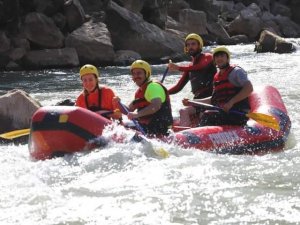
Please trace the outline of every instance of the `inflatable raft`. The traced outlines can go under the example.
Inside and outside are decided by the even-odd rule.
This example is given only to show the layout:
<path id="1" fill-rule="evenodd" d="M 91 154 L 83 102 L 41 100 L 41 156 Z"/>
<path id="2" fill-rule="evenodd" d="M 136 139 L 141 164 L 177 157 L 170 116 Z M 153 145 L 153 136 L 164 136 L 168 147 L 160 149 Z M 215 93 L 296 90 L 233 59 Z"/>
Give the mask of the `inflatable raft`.
<path id="1" fill-rule="evenodd" d="M 249 98 L 252 112 L 262 113 L 275 117 L 280 126 L 279 132 L 273 129 L 260 124 L 250 118 L 246 126 L 242 127 L 238 126 L 212 126 L 191 128 L 175 132 L 167 138 L 162 139 L 162 141 L 170 142 L 185 148 L 199 149 L 205 151 L 213 151 L 218 153 L 237 154 L 265 154 L 269 152 L 279 151 L 283 149 L 287 140 L 290 131 L 291 123 L 286 108 L 280 95 L 276 88 L 269 86 L 266 87 L 256 88 Z M 29 141 L 29 150 L 32 157 L 39 160 L 48 159 L 55 156 L 67 153 L 72 153 L 94 148 L 91 141 L 102 135 L 104 128 L 112 122 L 97 114 L 82 108 L 71 106 L 48 106 L 40 108 L 33 116 Z"/>

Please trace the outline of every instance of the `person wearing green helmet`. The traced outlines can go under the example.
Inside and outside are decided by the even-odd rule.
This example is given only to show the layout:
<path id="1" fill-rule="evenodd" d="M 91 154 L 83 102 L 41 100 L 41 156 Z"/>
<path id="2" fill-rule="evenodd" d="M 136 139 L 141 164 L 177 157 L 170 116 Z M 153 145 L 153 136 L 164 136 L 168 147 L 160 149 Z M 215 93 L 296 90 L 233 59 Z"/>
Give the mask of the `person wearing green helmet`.
<path id="1" fill-rule="evenodd" d="M 168 89 L 169 95 L 175 94 L 182 90 L 189 81 L 191 85 L 191 90 L 194 96 L 194 99 L 204 98 L 210 96 L 212 93 L 212 87 L 213 77 L 216 72 L 216 68 L 213 62 L 213 58 L 211 53 L 202 53 L 203 45 L 203 40 L 198 34 L 192 33 L 187 35 L 185 39 L 185 43 L 184 52 L 191 56 L 192 62 L 187 66 L 179 66 L 173 63 L 169 63 L 168 67 L 170 71 L 179 71 L 183 72 L 181 77 L 175 85 Z M 193 107 L 187 107 L 179 110 L 180 116 L 180 126 L 191 126 L 192 122 L 191 118 L 199 118 L 199 112 Z M 186 99 L 183 100 L 183 105 L 187 106 Z"/>
<path id="2" fill-rule="evenodd" d="M 227 113 L 231 110 L 239 111 L 244 112 L 248 112 L 250 109 L 248 98 L 253 90 L 253 86 L 251 82 L 248 78 L 247 72 L 240 67 L 230 64 L 231 55 L 228 49 L 224 46 L 220 46 L 213 50 L 213 58 L 218 70 L 214 77 L 213 84 L 213 91 L 212 96 L 202 99 L 194 100 L 200 102 L 214 105 L 219 107 L 223 109 L 223 110 L 212 111 L 206 110 L 200 120 L 200 126 L 219 125 L 245 125 L 248 119 L 248 118 L 243 115 L 239 115 L 232 113 Z"/>
<path id="3" fill-rule="evenodd" d="M 104 85 L 99 85 L 99 70 L 93 65 L 87 64 L 82 66 L 80 70 L 80 78 L 82 82 L 83 90 L 77 98 L 75 105 L 76 106 L 88 109 L 110 119 L 121 119 L 122 115 L 117 106 L 112 103 L 112 99 L 116 96 L 115 95 L 114 91 L 110 88 Z"/>
<path id="4" fill-rule="evenodd" d="M 170 101 L 169 95 L 166 88 L 160 83 L 156 81 L 151 80 L 151 67 L 146 61 L 142 60 L 137 60 L 132 63 L 130 69 L 131 73 L 133 82 L 139 87 L 135 94 L 135 99 L 128 105 L 129 113 L 127 114 L 128 118 L 133 120 L 137 120 L 146 134 L 153 135 L 168 135 L 168 129 L 172 126 L 173 120 Z M 115 98 L 115 101 L 120 101 L 120 98 Z"/>

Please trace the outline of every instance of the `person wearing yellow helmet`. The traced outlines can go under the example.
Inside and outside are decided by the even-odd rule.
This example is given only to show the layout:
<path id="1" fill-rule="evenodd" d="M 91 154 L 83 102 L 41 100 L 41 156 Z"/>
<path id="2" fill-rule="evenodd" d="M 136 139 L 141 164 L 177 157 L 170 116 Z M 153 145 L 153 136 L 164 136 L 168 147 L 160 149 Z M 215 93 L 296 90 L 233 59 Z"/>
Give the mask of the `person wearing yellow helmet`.
<path id="1" fill-rule="evenodd" d="M 201 102 L 211 104 L 222 108 L 224 111 L 216 111 L 212 112 L 208 111 L 204 113 L 201 119 L 200 124 L 201 126 L 216 125 L 245 125 L 248 119 L 248 118 L 243 115 L 239 115 L 231 113 L 227 113 L 232 109 L 237 111 L 248 112 L 250 109 L 248 98 L 253 90 L 253 86 L 251 82 L 248 78 L 247 72 L 240 67 L 230 64 L 230 59 L 231 55 L 228 49 L 224 46 L 219 46 L 213 50 L 213 58 L 216 65 L 219 70 L 214 76 L 213 85 L 213 93 L 210 97 L 202 99 L 196 100 Z"/>
<path id="2" fill-rule="evenodd" d="M 204 98 L 210 96 L 212 93 L 212 85 L 213 77 L 216 72 L 216 68 L 213 62 L 213 58 L 211 53 L 202 53 L 203 45 L 203 40 L 198 34 L 192 33 L 187 35 L 185 39 L 185 45 L 184 50 L 187 54 L 191 56 L 192 62 L 187 66 L 179 66 L 173 63 L 169 63 L 168 67 L 170 71 L 181 71 L 182 73 L 181 77 L 175 85 L 168 89 L 169 95 L 175 94 L 182 90 L 189 81 L 191 85 L 191 90 L 194 95 L 194 99 Z M 199 112 L 193 107 L 186 107 L 180 110 L 180 126 L 192 126 L 191 116 L 195 118 L 199 117 Z M 183 99 L 183 105 L 187 106 L 186 99 Z"/>
<path id="3" fill-rule="evenodd" d="M 118 109 L 117 105 L 113 104 L 112 101 L 115 96 L 114 91 L 110 88 L 104 85 L 99 85 L 99 74 L 100 76 L 98 69 L 93 65 L 87 64 L 82 66 L 79 73 L 83 88 L 83 90 L 77 98 L 75 105 L 80 107 L 85 108 L 104 116 L 110 119 L 121 119 L 121 114 Z"/>
<path id="4" fill-rule="evenodd" d="M 143 60 L 136 60 L 131 64 L 130 70 L 132 77 L 133 82 L 138 86 L 138 90 L 136 91 L 134 100 L 128 106 L 129 110 L 128 117 L 130 119 L 136 119 L 144 130 L 146 134 L 155 135 L 167 135 L 169 127 L 171 127 L 173 122 L 170 100 L 169 95 L 166 88 L 160 83 L 151 79 L 151 68 L 149 64 Z M 119 101 L 119 98 L 115 98 L 115 101 Z"/>

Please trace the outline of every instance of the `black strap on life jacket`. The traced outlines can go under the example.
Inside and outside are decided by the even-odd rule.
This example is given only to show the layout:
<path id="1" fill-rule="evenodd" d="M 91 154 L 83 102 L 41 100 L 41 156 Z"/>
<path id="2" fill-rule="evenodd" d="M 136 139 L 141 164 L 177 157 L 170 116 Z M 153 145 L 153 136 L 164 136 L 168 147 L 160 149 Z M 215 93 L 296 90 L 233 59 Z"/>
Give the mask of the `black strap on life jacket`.
<path id="1" fill-rule="evenodd" d="M 102 92 L 101 88 L 97 87 L 95 89 L 97 88 L 98 90 L 98 106 L 89 106 L 88 99 L 88 95 L 85 95 L 85 103 L 88 109 L 94 112 L 98 111 L 103 110 L 101 106 L 101 100 Z"/>

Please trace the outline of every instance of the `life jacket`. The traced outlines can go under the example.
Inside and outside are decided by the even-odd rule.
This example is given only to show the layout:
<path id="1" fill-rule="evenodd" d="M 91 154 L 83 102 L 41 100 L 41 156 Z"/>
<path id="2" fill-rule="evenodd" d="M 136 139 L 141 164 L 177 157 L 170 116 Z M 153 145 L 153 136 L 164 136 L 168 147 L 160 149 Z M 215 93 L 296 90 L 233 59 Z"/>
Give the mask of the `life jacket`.
<path id="1" fill-rule="evenodd" d="M 101 87 L 96 87 L 96 89 L 92 92 L 88 94 L 80 94 L 82 95 L 81 98 L 84 99 L 84 106 L 81 106 L 88 109 L 94 112 L 105 110 L 109 111 L 113 111 L 114 109 L 111 103 L 113 95 L 113 93 L 110 88 L 99 86 Z M 110 119 L 109 115 L 102 114 L 102 116 L 106 117 L 106 118 Z"/>
<path id="2" fill-rule="evenodd" d="M 227 102 L 238 93 L 241 91 L 242 87 L 237 87 L 231 83 L 230 82 L 228 78 L 230 73 L 231 73 L 236 66 L 231 65 L 226 68 L 226 69 L 222 75 L 219 71 L 216 73 L 214 77 L 213 83 L 214 89 L 212 96 L 211 102 L 213 105 L 220 106 L 220 107 Z M 247 98 L 235 104 L 232 108 L 233 109 L 242 111 L 246 111 L 250 109 L 248 98 Z"/>
<path id="3" fill-rule="evenodd" d="M 139 122 L 143 124 L 156 123 L 164 123 L 168 126 L 172 125 L 173 121 L 170 99 L 167 89 L 159 82 L 155 81 L 150 81 L 146 83 L 136 91 L 135 96 L 135 98 L 132 103 L 137 109 L 139 111 L 151 104 L 151 103 L 146 100 L 145 95 L 146 90 L 149 84 L 153 82 L 160 84 L 163 88 L 166 96 L 166 100 L 162 103 L 161 107 L 158 111 L 153 114 L 138 118 Z"/>
<path id="4" fill-rule="evenodd" d="M 212 95 L 213 87 L 213 78 L 215 74 L 217 71 L 216 67 L 213 63 L 212 59 L 211 63 L 204 68 L 200 70 L 190 71 L 189 74 L 189 78 L 191 85 L 192 93 L 194 94 L 194 98 L 196 99 L 208 97 Z M 196 55 L 193 61 L 193 65 L 195 65 L 199 63 L 207 57 L 207 54 L 199 53 L 200 54 Z"/>

